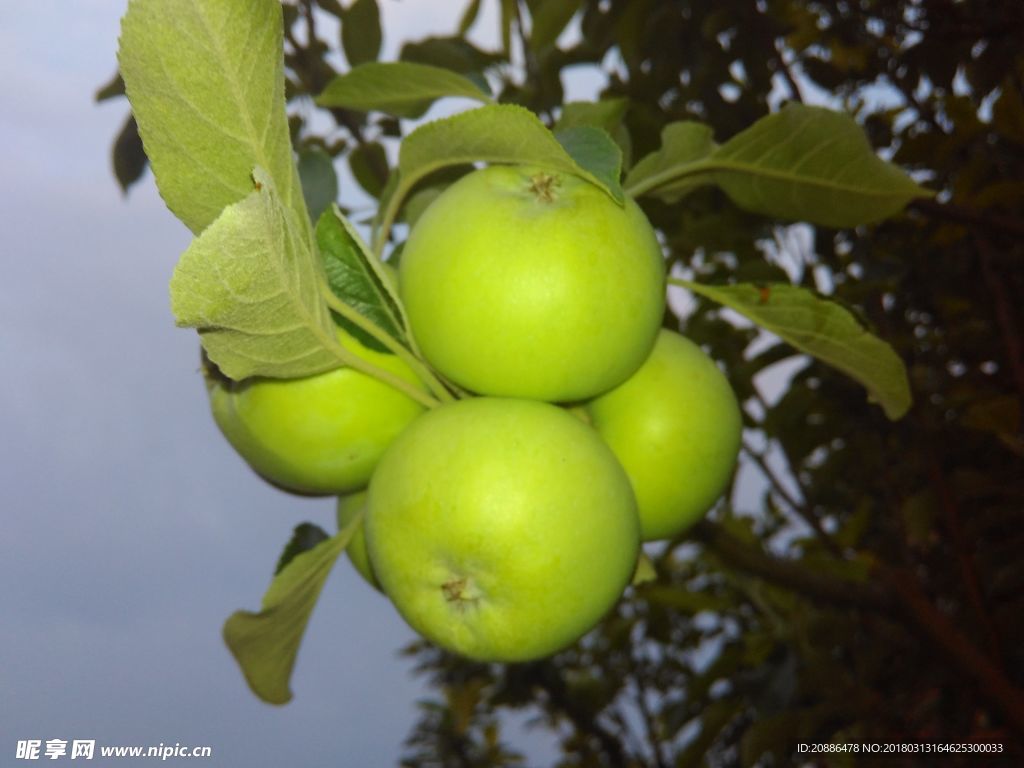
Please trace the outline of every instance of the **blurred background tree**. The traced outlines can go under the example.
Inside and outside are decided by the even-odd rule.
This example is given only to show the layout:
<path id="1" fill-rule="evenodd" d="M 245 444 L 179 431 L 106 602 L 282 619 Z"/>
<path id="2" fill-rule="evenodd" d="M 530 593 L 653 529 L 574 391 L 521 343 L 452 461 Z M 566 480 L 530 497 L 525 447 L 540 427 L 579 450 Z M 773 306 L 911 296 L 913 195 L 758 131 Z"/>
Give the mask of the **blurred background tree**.
<path id="1" fill-rule="evenodd" d="M 732 492 L 704 521 L 676 541 L 649 547 L 657 578 L 631 589 L 612 615 L 578 645 L 542 663 L 509 666 L 471 664 L 422 643 L 407 651 L 436 692 L 406 743 L 406 766 L 518 766 L 524 761 L 502 735 L 502 711 L 518 710 L 560 743 L 558 766 L 765 766 L 792 763 L 798 742 L 1001 742 L 1006 756 L 1020 753 L 1024 731 L 1024 358 L 1021 347 L 1024 259 L 1024 2 L 1005 0 L 472 0 L 456 15 L 451 36 L 408 41 L 400 59 L 449 68 L 489 84 L 501 101 L 526 105 L 550 124 L 583 122 L 607 128 L 632 162 L 659 148 L 662 127 L 680 119 L 706 122 L 721 142 L 788 100 L 824 104 L 856 116 L 875 148 L 939 194 L 878 225 L 838 231 L 744 214 L 714 187 L 675 201 L 641 199 L 676 273 L 711 283 L 784 280 L 819 291 L 849 306 L 895 348 L 909 367 L 915 405 L 905 419 L 890 423 L 855 383 L 700 299 L 676 299 L 666 322 L 705 346 L 725 368 L 745 407 L 745 446 Z M 378 0 L 303 0 L 284 4 L 288 95 L 305 190 L 314 211 L 338 195 L 336 169 L 346 165 L 362 191 L 375 199 L 387 183 L 397 141 L 411 126 L 390 115 L 313 108 L 310 101 L 341 71 L 379 57 L 382 35 Z M 142 176 L 146 161 L 131 117 L 113 146 L 114 171 L 124 188 Z M 600 105 L 565 104 L 566 79 L 584 70 L 600 79 Z M 470 40 L 483 3 L 499 7 L 500 45 L 488 51 Z M 994 755 L 936 754 L 897 757 L 906 764 L 993 764 Z M 817 756 L 817 764 L 859 764 L 864 755 Z M 443 177 L 409 203 L 407 218 L 428 201 Z M 117 77 L 97 95 L 107 99 L 124 91 Z"/>

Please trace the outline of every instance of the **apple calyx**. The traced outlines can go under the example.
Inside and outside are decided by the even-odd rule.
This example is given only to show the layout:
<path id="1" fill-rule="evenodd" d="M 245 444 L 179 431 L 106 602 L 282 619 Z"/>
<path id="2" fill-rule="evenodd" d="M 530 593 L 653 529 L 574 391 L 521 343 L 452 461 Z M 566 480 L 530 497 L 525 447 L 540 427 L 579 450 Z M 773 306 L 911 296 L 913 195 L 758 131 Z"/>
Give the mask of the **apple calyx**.
<path id="1" fill-rule="evenodd" d="M 561 180 L 559 176 L 542 171 L 535 174 L 530 177 L 530 190 L 541 203 L 551 203 L 555 201 L 557 189 L 561 186 Z"/>
<path id="2" fill-rule="evenodd" d="M 476 603 L 480 599 L 480 595 L 468 577 L 463 576 L 459 578 L 453 578 L 443 583 L 441 587 L 445 600 L 453 605 L 460 612 L 468 609 L 472 603 Z"/>

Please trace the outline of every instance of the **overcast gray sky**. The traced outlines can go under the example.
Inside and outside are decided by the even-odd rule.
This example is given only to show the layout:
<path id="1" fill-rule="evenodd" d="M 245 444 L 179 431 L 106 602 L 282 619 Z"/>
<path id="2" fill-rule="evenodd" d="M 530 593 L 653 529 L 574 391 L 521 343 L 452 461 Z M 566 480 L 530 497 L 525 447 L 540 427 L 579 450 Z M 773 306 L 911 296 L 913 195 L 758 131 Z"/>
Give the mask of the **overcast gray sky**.
<path id="1" fill-rule="evenodd" d="M 296 500 L 257 480 L 221 438 L 208 412 L 194 332 L 174 328 L 167 297 L 167 280 L 190 235 L 163 207 L 149 176 L 123 200 L 109 169 L 108 148 L 128 109 L 123 99 L 96 106 L 91 95 L 113 73 L 121 0 L 38 0 L 0 5 L 0 259 L 0 360 L 0 506 L 4 523 L 0 556 L 0 765 L 14 764 L 17 739 L 93 739 L 105 745 L 212 745 L 215 757 L 203 765 L 246 766 L 316 765 L 371 766 L 395 764 L 424 690 L 409 676 L 410 663 L 396 654 L 413 637 L 386 600 L 368 588 L 345 561 L 338 562 L 313 616 L 293 680 L 294 701 L 281 709 L 264 705 L 251 695 L 219 636 L 223 621 L 235 608 L 256 608 L 291 527 L 304 519 L 333 526 L 331 500 Z M 452 28 L 460 2 L 385 2 L 388 51 L 403 37 Z M 517 745 L 543 749 L 531 735 Z"/>

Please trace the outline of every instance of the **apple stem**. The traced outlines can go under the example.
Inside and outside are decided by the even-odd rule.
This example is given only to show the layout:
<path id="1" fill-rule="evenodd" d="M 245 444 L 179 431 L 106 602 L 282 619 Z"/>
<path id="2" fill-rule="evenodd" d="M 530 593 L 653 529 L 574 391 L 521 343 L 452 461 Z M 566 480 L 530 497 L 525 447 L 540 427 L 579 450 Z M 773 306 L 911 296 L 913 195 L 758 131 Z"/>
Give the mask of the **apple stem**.
<path id="1" fill-rule="evenodd" d="M 424 384 L 437 399 L 433 404 L 437 406 L 438 402 L 453 402 L 455 398 L 444 385 L 425 364 L 397 340 L 370 320 L 339 299 L 325 284 L 322 289 L 322 293 L 328 306 L 344 318 L 366 332 L 405 363 Z M 389 374 L 386 382 L 394 387 Z"/>
<path id="2" fill-rule="evenodd" d="M 428 408 L 434 408 L 440 405 L 439 401 L 424 391 L 384 369 L 370 363 L 349 352 L 340 342 L 336 342 L 337 356 L 344 364 L 389 386 Z"/>

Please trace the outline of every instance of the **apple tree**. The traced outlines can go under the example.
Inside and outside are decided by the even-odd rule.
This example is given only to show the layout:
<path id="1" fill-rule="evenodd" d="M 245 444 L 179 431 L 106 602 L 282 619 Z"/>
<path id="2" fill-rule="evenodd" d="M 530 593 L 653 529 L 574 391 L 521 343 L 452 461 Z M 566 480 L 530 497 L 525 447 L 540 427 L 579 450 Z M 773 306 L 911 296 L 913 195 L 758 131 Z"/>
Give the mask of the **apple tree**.
<path id="1" fill-rule="evenodd" d="M 571 411 L 597 428 L 628 472 L 642 507 L 645 472 L 665 515 L 693 500 L 671 486 L 681 478 L 702 494 L 682 524 L 649 536 L 631 585 L 590 633 L 553 655 L 512 664 L 470 660 L 423 640 L 407 652 L 435 693 L 406 742 L 406 766 L 522 765 L 502 732 L 503 712 L 517 709 L 559 741 L 562 766 L 776 765 L 793 761 L 798 743 L 957 743 L 942 764 L 973 764 L 985 748 L 1020 751 L 1024 722 L 1024 443 L 1022 435 L 1024 258 L 1024 4 L 989 0 L 473 0 L 452 11 L 451 34 L 405 41 L 396 60 L 381 60 L 381 0 L 131 0 L 123 25 L 118 73 L 97 98 L 129 97 L 132 111 L 112 149 L 115 175 L 125 189 L 151 168 L 167 205 L 196 235 L 171 280 L 172 309 L 178 324 L 199 330 L 212 391 L 241 398 L 256 380 L 276 387 L 346 371 L 388 388 L 416 415 L 513 381 L 478 384 L 498 363 L 459 381 L 488 340 L 464 344 L 452 373 L 418 345 L 406 306 L 410 284 L 434 273 L 401 262 L 409 230 L 434 216 L 428 249 L 446 254 L 456 219 L 426 213 L 452 186 L 482 166 L 535 166 L 566 177 L 619 206 L 636 206 L 654 229 L 669 283 L 661 334 L 681 332 L 689 354 L 711 356 L 739 406 L 719 405 L 716 384 L 687 400 L 674 383 L 618 410 L 614 391 Z M 358 504 L 341 502 L 339 532 L 298 525 L 259 611 L 238 611 L 225 624 L 225 638 L 256 696 L 283 704 L 305 624 L 336 557 L 359 541 L 361 572 L 374 584 Z M 689 447 L 648 459 L 643 403 L 661 399 L 699 448 L 734 430 L 717 476 L 690 465 Z M 227 437 L 270 481 L 284 460 L 264 448 L 233 404 L 219 411 Z M 474 303 L 473 280 L 455 275 L 444 307 Z M 565 99 L 580 72 L 599 83 L 591 101 Z M 376 532 L 371 480 L 369 554 L 402 536 Z M 436 320 L 431 288 L 407 307 Z M 855 764 L 861 757 L 840 751 L 815 756 L 825 764 Z M 338 180 L 342 167 L 360 188 L 356 196 Z M 580 348 L 598 342 L 582 324 Z M 379 497 L 403 496 L 397 479 Z M 501 294 L 476 302 L 497 310 Z M 472 195 L 455 208 L 475 211 Z"/>

